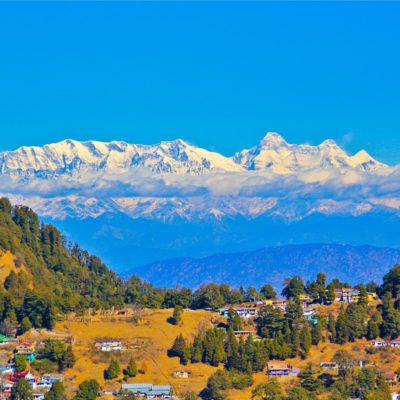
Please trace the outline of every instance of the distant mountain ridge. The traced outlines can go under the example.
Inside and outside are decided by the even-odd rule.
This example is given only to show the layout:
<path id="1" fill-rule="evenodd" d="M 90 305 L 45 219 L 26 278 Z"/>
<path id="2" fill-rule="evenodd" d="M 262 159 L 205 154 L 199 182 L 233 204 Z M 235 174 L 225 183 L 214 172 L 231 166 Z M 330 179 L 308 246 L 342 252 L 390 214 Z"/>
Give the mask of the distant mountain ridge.
<path id="1" fill-rule="evenodd" d="M 243 150 L 229 157 L 191 145 L 180 139 L 152 145 L 129 144 L 122 141 L 114 141 L 110 142 L 65 140 L 61 142 L 42 146 L 24 146 L 16 150 L 0 153 L 0 174 L 29 178 L 34 177 L 43 178 L 62 175 L 72 175 L 87 170 L 101 170 L 111 172 L 119 172 L 141 167 L 155 174 L 167 173 L 172 174 L 200 174 L 211 172 L 271 171 L 277 174 L 285 174 L 318 168 L 352 168 L 364 171 L 375 171 L 388 166 L 375 160 L 363 150 L 351 157 L 332 140 L 327 140 L 317 146 L 288 144 L 278 133 L 269 132 L 258 145 L 248 150 Z"/>
<path id="2" fill-rule="evenodd" d="M 353 246 L 338 244 L 309 244 L 305 245 L 297 245 L 275 246 L 247 252 L 218 254 L 202 258 L 179 258 L 152 263 L 131 271 L 146 279 L 157 286 L 173 287 L 178 284 L 185 287 L 195 287 L 210 282 L 227 283 L 235 287 L 240 285 L 260 287 L 263 283 L 269 283 L 277 288 L 281 288 L 284 280 L 288 277 L 299 275 L 310 280 L 314 278 L 318 272 L 325 272 L 330 279 L 336 277 L 351 284 L 356 284 L 362 282 L 379 281 L 389 268 L 400 262 L 400 249 L 384 248 L 369 246 Z"/>
<path id="3" fill-rule="evenodd" d="M 43 218 L 66 231 L 72 240 L 81 242 L 91 251 L 99 255 L 118 271 L 153 261 L 181 256 L 201 257 L 222 251 L 248 250 L 277 244 L 330 242 L 337 241 L 354 245 L 367 244 L 392 247 L 399 246 L 396 233 L 400 225 L 400 166 L 388 166 L 376 160 L 364 151 L 349 155 L 332 140 L 326 140 L 316 146 L 305 144 L 289 144 L 277 133 L 270 132 L 255 146 L 229 157 L 194 146 L 179 139 L 152 145 L 140 145 L 117 141 L 110 142 L 65 140 L 61 142 L 40 147 L 25 147 L 0 153 L 0 195 L 8 197 L 14 205 L 23 204 L 31 207 Z"/>

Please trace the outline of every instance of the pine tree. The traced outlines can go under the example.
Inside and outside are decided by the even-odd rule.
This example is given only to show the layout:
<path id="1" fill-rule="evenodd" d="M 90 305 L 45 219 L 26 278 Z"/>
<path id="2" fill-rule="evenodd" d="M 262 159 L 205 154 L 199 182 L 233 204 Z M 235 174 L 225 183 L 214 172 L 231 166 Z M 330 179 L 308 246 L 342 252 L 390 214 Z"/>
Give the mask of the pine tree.
<path id="1" fill-rule="evenodd" d="M 190 360 L 191 353 L 190 348 L 188 345 L 186 345 L 183 353 L 180 359 L 181 364 L 183 365 L 187 365 Z"/>
<path id="2" fill-rule="evenodd" d="M 367 338 L 368 340 L 372 340 L 376 339 L 379 335 L 379 326 L 375 319 L 373 318 L 372 318 L 368 321 L 367 330 Z"/>
<path id="3" fill-rule="evenodd" d="M 194 363 L 198 363 L 202 361 L 203 352 L 202 347 L 202 341 L 200 337 L 198 336 L 196 336 L 193 342 L 193 344 L 191 348 L 191 362 Z"/>
<path id="4" fill-rule="evenodd" d="M 64 353 L 60 362 L 60 369 L 62 370 L 73 367 L 75 362 L 75 356 L 73 352 L 72 345 L 68 345 Z"/>
<path id="5" fill-rule="evenodd" d="M 336 322 L 335 318 L 331 315 L 329 315 L 328 318 L 328 330 L 330 333 L 330 338 L 331 342 L 336 342 Z"/>
<path id="6" fill-rule="evenodd" d="M 100 386 L 98 382 L 97 381 L 92 379 L 93 380 L 86 380 L 82 382 L 79 386 L 79 388 L 73 399 L 74 400 L 95 400 L 98 396 L 100 390 Z"/>
<path id="7" fill-rule="evenodd" d="M 131 357 L 127 366 L 126 371 L 126 375 L 130 377 L 134 377 L 137 375 L 138 371 L 136 363 L 133 357 Z"/>
<path id="8" fill-rule="evenodd" d="M 312 345 L 312 340 L 311 333 L 309 327 L 305 325 L 302 330 L 300 336 L 300 344 L 302 351 L 301 356 L 304 360 L 308 355 Z"/>
<path id="9" fill-rule="evenodd" d="M 183 355 L 187 346 L 184 338 L 182 334 L 179 334 L 175 339 L 173 344 L 171 348 L 169 349 L 168 353 L 170 357 L 177 357 L 181 358 Z"/>
<path id="10" fill-rule="evenodd" d="M 117 360 L 116 359 L 112 359 L 107 369 L 104 374 L 105 379 L 110 380 L 117 378 L 121 372 L 120 366 Z"/>
<path id="11" fill-rule="evenodd" d="M 336 343 L 341 344 L 345 343 L 349 340 L 350 330 L 348 320 L 345 312 L 343 308 L 340 313 L 336 322 L 335 331 L 336 331 L 335 340 Z"/>
<path id="12" fill-rule="evenodd" d="M 232 308 L 231 307 L 228 311 L 228 325 L 235 331 L 241 330 L 242 326 L 242 321 L 240 317 L 236 311 Z"/>
<path id="13" fill-rule="evenodd" d="M 266 299 L 272 299 L 276 297 L 276 293 L 273 287 L 269 284 L 265 284 L 265 285 L 261 287 L 260 292 L 264 297 Z"/>
<path id="14" fill-rule="evenodd" d="M 313 324 L 311 331 L 312 344 L 314 345 L 318 345 L 322 339 L 322 326 L 321 321 L 319 321 L 315 324 Z"/>
<path id="15" fill-rule="evenodd" d="M 310 392 L 315 392 L 319 389 L 320 385 L 317 379 L 313 377 L 313 372 L 312 365 L 313 364 L 309 363 L 304 370 L 302 370 L 298 376 L 300 380 L 300 385 L 305 389 Z"/>
<path id="16" fill-rule="evenodd" d="M 182 319 L 183 307 L 180 305 L 175 305 L 173 312 L 173 314 L 171 318 L 169 318 L 169 322 L 174 325 L 178 325 L 180 324 Z"/>
<path id="17" fill-rule="evenodd" d="M 334 290 L 334 285 L 330 284 L 328 287 L 326 298 L 326 302 L 329 303 L 333 303 L 335 300 L 336 296 Z"/>
<path id="18" fill-rule="evenodd" d="M 32 389 L 28 381 L 24 379 L 21 379 L 15 383 L 12 388 L 11 393 L 11 400 L 33 400 L 33 394 Z"/>
<path id="19" fill-rule="evenodd" d="M 28 331 L 32 328 L 32 324 L 30 320 L 26 315 L 21 321 L 18 334 L 22 334 Z"/>
<path id="20" fill-rule="evenodd" d="M 17 372 L 21 372 L 25 371 L 27 367 L 27 363 L 26 358 L 22 355 L 16 355 L 15 358 L 15 364 L 16 370 Z"/>
<path id="21" fill-rule="evenodd" d="M 360 290 L 359 301 L 358 299 L 358 304 L 364 306 L 368 306 L 369 302 L 368 293 L 364 285 L 360 285 L 359 292 Z"/>
<path id="22" fill-rule="evenodd" d="M 383 320 L 380 326 L 380 337 L 387 337 L 394 338 L 398 336 L 400 332 L 400 316 L 399 311 L 394 308 L 394 303 L 391 292 L 387 292 L 382 299 L 382 318 Z"/>
<path id="23" fill-rule="evenodd" d="M 52 385 L 45 397 L 45 400 L 67 400 L 67 397 L 65 392 L 65 388 L 63 382 L 57 381 L 52 384 Z"/>

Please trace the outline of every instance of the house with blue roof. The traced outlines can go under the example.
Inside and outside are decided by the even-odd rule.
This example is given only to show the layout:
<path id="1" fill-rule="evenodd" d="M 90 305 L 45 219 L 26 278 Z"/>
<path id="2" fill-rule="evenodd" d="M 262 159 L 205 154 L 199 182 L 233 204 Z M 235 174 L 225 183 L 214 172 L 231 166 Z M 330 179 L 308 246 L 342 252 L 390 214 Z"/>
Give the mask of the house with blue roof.
<path id="1" fill-rule="evenodd" d="M 150 383 L 127 383 L 122 385 L 121 392 L 130 392 L 139 396 L 150 398 L 170 398 L 174 397 L 172 389 L 170 385 L 154 385 Z"/>

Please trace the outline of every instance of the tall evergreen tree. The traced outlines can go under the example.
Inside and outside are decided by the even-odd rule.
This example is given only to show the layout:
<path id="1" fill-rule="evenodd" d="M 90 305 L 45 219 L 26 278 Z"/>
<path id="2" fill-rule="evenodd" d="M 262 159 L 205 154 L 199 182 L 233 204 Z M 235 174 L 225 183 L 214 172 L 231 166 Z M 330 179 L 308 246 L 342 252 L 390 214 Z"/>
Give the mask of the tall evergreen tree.
<path id="1" fill-rule="evenodd" d="M 105 379 L 110 380 L 117 378 L 121 372 L 121 369 L 119 364 L 117 360 L 116 359 L 112 359 L 107 369 L 105 370 L 104 375 Z"/>

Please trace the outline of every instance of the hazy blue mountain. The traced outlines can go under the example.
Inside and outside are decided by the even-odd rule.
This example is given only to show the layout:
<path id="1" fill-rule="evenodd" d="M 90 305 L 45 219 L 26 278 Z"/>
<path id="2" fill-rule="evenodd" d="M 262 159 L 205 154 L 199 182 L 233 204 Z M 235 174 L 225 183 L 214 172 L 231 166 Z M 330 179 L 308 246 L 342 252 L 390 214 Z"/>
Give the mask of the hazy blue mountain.
<path id="1" fill-rule="evenodd" d="M 270 247 L 248 252 L 228 253 L 221 253 L 203 258 L 178 258 L 145 265 L 136 271 L 141 276 L 156 285 L 160 286 L 173 287 L 177 284 L 188 287 L 195 287 L 201 284 L 209 282 L 228 283 L 236 287 L 240 285 L 260 287 L 263 283 L 270 283 L 275 287 L 280 289 L 285 278 L 300 274 L 305 280 L 314 278 L 319 271 L 327 274 L 328 279 L 336 277 L 352 284 L 365 283 L 374 280 L 379 282 L 384 274 L 394 265 L 400 262 L 400 250 L 394 249 L 369 246 L 354 246 L 334 244 L 311 244 L 309 245 L 291 245 Z"/>
<path id="2" fill-rule="evenodd" d="M 335 216 L 313 215 L 296 222 L 287 223 L 281 219 L 261 217 L 254 220 L 239 218 L 220 221 L 215 220 L 206 220 L 194 223 L 183 220 L 164 223 L 156 220 L 132 219 L 125 216 L 106 215 L 95 219 L 89 217 L 83 221 L 76 219 L 67 219 L 63 221 L 53 221 L 63 232 L 103 258 L 108 265 L 119 272 L 134 271 L 138 266 L 156 261 L 179 257 L 202 257 L 222 252 L 249 251 L 264 247 L 290 243 L 295 244 L 329 243 L 336 242 L 360 245 L 371 243 L 384 247 L 399 247 L 400 218 L 388 213 L 379 213 L 360 216 Z"/>

